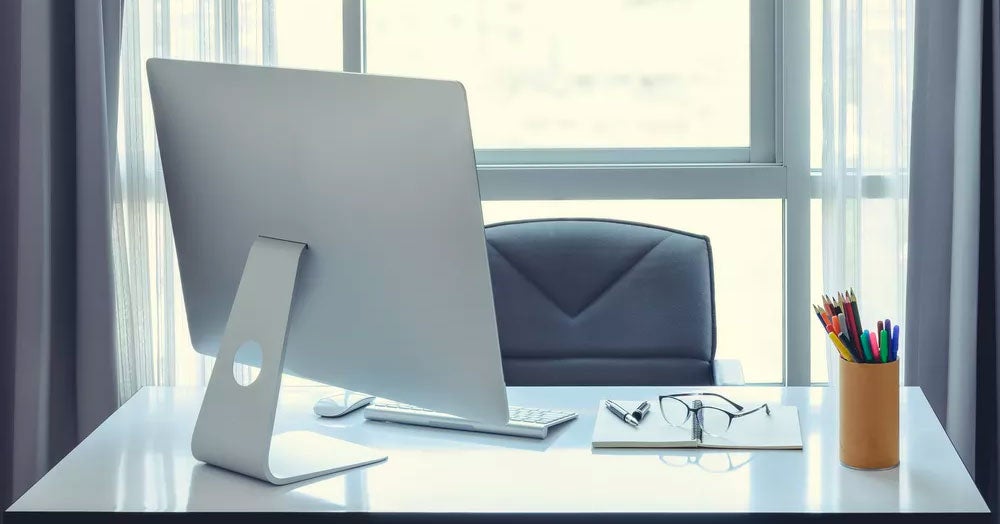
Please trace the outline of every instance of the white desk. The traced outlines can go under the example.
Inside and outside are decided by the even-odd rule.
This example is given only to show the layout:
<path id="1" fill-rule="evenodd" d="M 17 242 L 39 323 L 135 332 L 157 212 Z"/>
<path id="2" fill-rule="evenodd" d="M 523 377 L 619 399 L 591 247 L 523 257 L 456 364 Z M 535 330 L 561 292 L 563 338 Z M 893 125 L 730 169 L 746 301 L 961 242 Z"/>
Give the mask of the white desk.
<path id="1" fill-rule="evenodd" d="M 342 419 L 318 420 L 311 411 L 313 401 L 332 392 L 333 388 L 289 388 L 283 391 L 277 431 L 307 428 L 384 450 L 389 456 L 388 462 L 281 488 L 196 462 L 188 449 L 203 390 L 196 388 L 146 388 L 131 399 L 8 510 L 8 522 L 48 521 L 53 511 L 107 512 L 100 521 L 121 521 L 159 512 L 187 518 L 198 512 L 254 512 L 287 513 L 300 518 L 371 517 L 379 521 L 397 518 L 433 521 L 498 517 L 507 512 L 545 521 L 560 513 L 619 522 L 627 517 L 644 520 L 670 513 L 704 522 L 708 513 L 721 513 L 742 521 L 766 513 L 768 521 L 791 519 L 796 514 L 817 514 L 903 513 L 907 522 L 921 514 L 949 513 L 949 520 L 985 521 L 986 506 L 919 388 L 904 388 L 901 395 L 901 465 L 895 471 L 859 472 L 839 465 L 835 392 L 826 388 L 724 388 L 727 394 L 748 405 L 761 401 L 799 406 L 804 451 L 725 452 L 685 450 L 591 450 L 590 439 L 599 399 L 649 399 L 678 388 L 510 388 L 513 404 L 575 410 L 580 418 L 558 429 L 543 441 L 363 421 L 360 411 Z M 243 514 L 237 518 L 243 523 L 261 515 Z"/>

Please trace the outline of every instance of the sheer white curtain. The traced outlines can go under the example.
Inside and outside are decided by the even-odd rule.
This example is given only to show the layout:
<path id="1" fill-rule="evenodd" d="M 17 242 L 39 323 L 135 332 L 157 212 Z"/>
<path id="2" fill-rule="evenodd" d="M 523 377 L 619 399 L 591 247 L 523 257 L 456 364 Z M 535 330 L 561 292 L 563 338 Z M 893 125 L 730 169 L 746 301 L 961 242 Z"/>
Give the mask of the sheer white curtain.
<path id="1" fill-rule="evenodd" d="M 144 385 L 196 383 L 205 382 L 211 363 L 191 350 L 176 265 L 144 65 L 150 56 L 236 63 L 269 64 L 275 62 L 274 0 L 131 0 L 124 3 L 118 141 L 118 174 L 112 186 L 114 246 L 119 349 L 119 395 L 122 402 Z"/>
<path id="2" fill-rule="evenodd" d="M 823 243 L 823 289 L 830 292 L 853 287 L 861 302 L 862 321 L 869 330 L 878 319 L 890 318 L 894 322 L 902 322 L 905 302 L 905 281 L 908 201 L 909 147 L 914 15 L 913 0 L 823 0 L 823 87 L 822 92 L 823 150 L 821 188 Z M 827 352 L 830 383 L 836 383 L 836 356 L 832 349 Z"/>

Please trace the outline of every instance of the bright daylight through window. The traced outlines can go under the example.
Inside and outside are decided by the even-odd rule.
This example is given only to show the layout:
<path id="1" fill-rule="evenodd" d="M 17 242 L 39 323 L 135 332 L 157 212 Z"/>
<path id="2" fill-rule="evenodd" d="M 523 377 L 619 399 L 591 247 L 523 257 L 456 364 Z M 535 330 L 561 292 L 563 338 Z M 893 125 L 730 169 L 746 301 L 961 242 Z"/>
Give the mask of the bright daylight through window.
<path id="1" fill-rule="evenodd" d="M 366 4 L 366 63 L 368 72 L 461 80 L 466 87 L 477 148 L 649 148 L 672 147 L 748 147 L 750 130 L 749 61 L 750 1 L 685 0 L 666 2 L 631 0 L 582 0 L 510 1 L 487 0 L 369 0 Z"/>
<path id="2" fill-rule="evenodd" d="M 785 319 L 790 310 L 808 312 L 808 297 L 798 291 L 820 284 L 820 206 L 808 203 L 819 194 L 808 182 L 810 149 L 815 160 L 822 147 L 820 73 L 823 3 L 765 0 L 225 0 L 145 0 L 125 3 L 119 148 L 120 182 L 130 199 L 122 207 L 121 240 L 134 314 L 152 317 L 148 324 L 136 324 L 129 336 L 147 343 L 130 345 L 136 383 L 202 383 L 209 363 L 190 348 L 162 186 L 155 183 L 158 163 L 143 64 L 152 56 L 460 80 L 467 91 L 486 223 L 544 217 L 598 217 L 644 222 L 710 236 L 714 255 L 719 357 L 741 360 L 748 383 L 805 383 L 826 380 L 822 338 L 810 349 L 810 332 Z M 812 112 L 813 124 L 798 118 Z"/>

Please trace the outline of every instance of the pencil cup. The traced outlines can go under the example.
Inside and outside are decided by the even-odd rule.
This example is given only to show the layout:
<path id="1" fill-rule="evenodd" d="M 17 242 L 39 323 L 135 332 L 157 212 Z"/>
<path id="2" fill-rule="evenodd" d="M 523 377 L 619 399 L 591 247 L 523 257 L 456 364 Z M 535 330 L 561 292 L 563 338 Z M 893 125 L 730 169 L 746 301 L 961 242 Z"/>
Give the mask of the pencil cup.
<path id="1" fill-rule="evenodd" d="M 843 465 L 857 469 L 874 470 L 895 468 L 899 463 L 899 362 L 877 363 L 857 363 L 840 360 L 840 460 Z"/>

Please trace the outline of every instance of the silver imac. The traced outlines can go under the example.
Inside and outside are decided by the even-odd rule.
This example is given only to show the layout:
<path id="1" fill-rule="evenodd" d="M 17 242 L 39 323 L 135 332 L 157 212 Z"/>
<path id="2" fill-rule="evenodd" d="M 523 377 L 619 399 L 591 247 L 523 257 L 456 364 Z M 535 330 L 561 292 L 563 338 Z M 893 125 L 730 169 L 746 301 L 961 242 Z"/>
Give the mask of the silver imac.
<path id="1" fill-rule="evenodd" d="M 273 426 L 273 407 L 282 370 L 298 376 L 476 420 L 504 424 L 508 416 L 471 131 L 464 88 L 455 82 L 153 59 L 146 65 L 191 339 L 197 352 L 219 356 L 199 418 L 193 450 L 201 460 L 260 477 L 260 444 L 221 451 L 231 433 L 263 433 L 261 428 L 240 426 L 259 409 L 265 429 Z M 222 353 L 235 353 L 237 361 L 263 366 L 259 379 L 249 386 L 237 385 Z M 281 483 L 310 477 L 319 466 L 277 464 L 271 456 L 272 482 Z M 239 351 L 253 335 L 263 348 L 256 353 Z"/>

